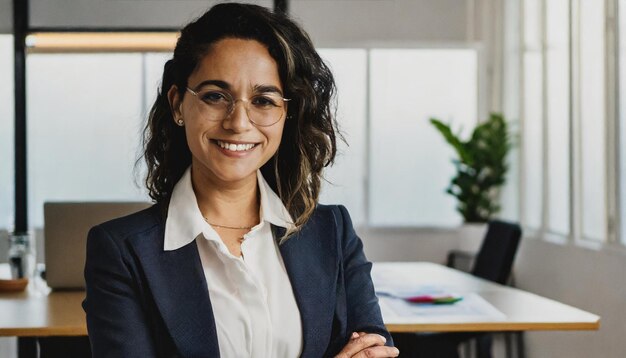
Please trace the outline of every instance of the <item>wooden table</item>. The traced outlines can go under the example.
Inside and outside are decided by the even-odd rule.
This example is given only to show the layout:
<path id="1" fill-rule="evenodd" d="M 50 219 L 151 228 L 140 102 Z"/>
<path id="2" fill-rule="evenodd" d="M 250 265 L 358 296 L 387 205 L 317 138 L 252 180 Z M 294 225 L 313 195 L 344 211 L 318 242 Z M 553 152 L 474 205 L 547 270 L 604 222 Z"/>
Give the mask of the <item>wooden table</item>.
<path id="1" fill-rule="evenodd" d="M 68 291 L 51 293 L 45 282 L 38 277 L 30 283 L 26 291 L 17 293 L 0 292 L 0 336 L 13 336 L 18 337 L 17 354 L 19 358 L 35 358 L 39 356 L 37 345 L 43 350 L 46 337 L 67 337 L 65 341 L 59 342 L 59 338 L 52 338 L 52 342 L 58 345 L 70 344 L 74 347 L 81 347 L 86 345 L 84 338 L 87 334 L 85 315 L 81 305 L 85 295 L 85 291 Z M 47 343 L 46 355 L 57 351 L 49 350 L 50 343 Z M 1 271 L 6 267 L 0 267 Z"/>
<path id="2" fill-rule="evenodd" d="M 374 263 L 372 275 L 376 287 L 391 283 L 406 286 L 443 285 L 454 288 L 454 291 L 460 294 L 476 293 L 483 298 L 506 316 L 505 320 L 487 320 L 481 321 L 469 320 L 459 317 L 454 320 L 449 318 L 438 322 L 425 322 L 418 319 L 408 323 L 405 318 L 397 317 L 387 309 L 387 302 L 390 298 L 381 296 L 380 301 L 386 326 L 391 332 L 450 331 L 517 331 L 540 330 L 595 330 L 599 328 L 600 317 L 576 308 L 518 289 L 499 285 L 441 265 L 423 262 L 405 263 L 380 263 Z M 79 336 L 87 334 L 84 311 L 80 305 L 85 295 L 84 291 L 54 292 L 50 293 L 45 289 L 31 284 L 27 292 L 17 293 L 0 293 L 0 336 L 38 337 L 47 336 Z"/>
<path id="3" fill-rule="evenodd" d="M 376 289 L 392 286 L 403 287 L 444 286 L 463 296 L 478 295 L 503 314 L 499 319 L 477 319 L 473 317 L 431 317 L 426 320 L 416 317 L 407 318 L 396 315 L 390 303 L 394 298 L 380 296 L 380 304 L 386 326 L 392 332 L 507 331 L 552 330 L 598 330 L 600 318 L 595 315 L 550 299 L 517 289 L 499 285 L 441 265 L 423 262 L 395 263 L 374 263 L 372 275 Z M 19 357 L 36 357 L 36 337 L 65 336 L 86 336 L 87 332 L 84 313 L 81 304 L 85 296 L 85 291 L 50 292 L 43 282 L 33 282 L 29 287 L 28 291 L 20 293 L 0 293 L 0 336 L 15 336 L 20 337 L 18 344 Z M 521 343 L 518 348 L 522 357 Z"/>
<path id="4" fill-rule="evenodd" d="M 600 317 L 590 313 L 556 301 L 518 289 L 504 286 L 472 276 L 472 275 L 437 264 L 424 262 L 380 262 L 373 265 L 372 276 L 375 287 L 392 286 L 403 287 L 443 286 L 463 296 L 475 293 L 505 315 L 498 319 L 481 319 L 460 317 L 448 317 L 435 322 L 431 319 L 424 320 L 419 317 L 409 319 L 396 315 L 391 308 L 390 301 L 398 299 L 380 296 L 380 304 L 386 326 L 390 332 L 508 331 L 551 330 L 595 330 L 599 328 Z"/>
<path id="5" fill-rule="evenodd" d="M 28 291 L 17 293 L 0 293 L 0 336 L 34 337 L 57 336 L 87 336 L 85 317 L 81 304 L 85 296 L 85 291 L 49 292 L 29 287 Z"/>

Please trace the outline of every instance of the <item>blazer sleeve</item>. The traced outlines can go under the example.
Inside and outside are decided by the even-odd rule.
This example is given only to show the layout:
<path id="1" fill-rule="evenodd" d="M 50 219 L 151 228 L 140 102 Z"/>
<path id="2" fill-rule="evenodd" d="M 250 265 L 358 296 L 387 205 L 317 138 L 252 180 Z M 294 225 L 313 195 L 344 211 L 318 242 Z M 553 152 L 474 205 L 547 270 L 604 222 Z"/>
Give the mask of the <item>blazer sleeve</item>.
<path id="1" fill-rule="evenodd" d="M 365 257 L 361 239 L 357 236 L 346 208 L 340 204 L 337 208 L 338 214 L 337 218 L 339 233 L 341 240 L 343 261 L 344 281 L 346 295 L 347 315 L 347 334 L 349 335 L 353 332 L 377 333 L 385 337 L 387 346 L 393 346 L 393 341 L 391 336 L 384 325 L 380 309 L 371 278 L 371 272 L 372 264 Z"/>
<path id="2" fill-rule="evenodd" d="M 156 357 L 155 346 L 147 322 L 146 316 L 138 299 L 138 289 L 128 264 L 124 257 L 124 250 L 120 248 L 109 232 L 100 226 L 96 226 L 89 231 L 88 238 L 85 270 L 86 290 L 86 298 L 83 304 L 87 319 L 87 326 L 93 357 Z"/>

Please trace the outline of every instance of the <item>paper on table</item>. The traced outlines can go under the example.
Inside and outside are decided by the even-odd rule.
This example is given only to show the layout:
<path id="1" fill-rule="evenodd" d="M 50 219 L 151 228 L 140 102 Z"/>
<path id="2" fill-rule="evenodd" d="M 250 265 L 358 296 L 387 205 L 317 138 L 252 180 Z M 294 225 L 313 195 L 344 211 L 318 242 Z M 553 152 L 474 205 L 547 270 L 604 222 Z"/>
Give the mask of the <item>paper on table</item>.
<path id="1" fill-rule="evenodd" d="M 489 321 L 502 321 L 507 317 L 476 293 L 468 293 L 463 295 L 463 300 L 450 305 L 426 305 L 412 304 L 400 298 L 380 296 L 380 305 L 385 323 L 436 323 L 457 322 L 460 320 L 491 322 Z"/>
<path id="2" fill-rule="evenodd" d="M 461 296 L 455 292 L 453 287 L 449 287 L 438 285 L 422 285 L 412 288 L 378 285 L 375 290 L 377 295 L 382 296 L 390 296 L 398 298 L 406 298 L 420 296 Z"/>

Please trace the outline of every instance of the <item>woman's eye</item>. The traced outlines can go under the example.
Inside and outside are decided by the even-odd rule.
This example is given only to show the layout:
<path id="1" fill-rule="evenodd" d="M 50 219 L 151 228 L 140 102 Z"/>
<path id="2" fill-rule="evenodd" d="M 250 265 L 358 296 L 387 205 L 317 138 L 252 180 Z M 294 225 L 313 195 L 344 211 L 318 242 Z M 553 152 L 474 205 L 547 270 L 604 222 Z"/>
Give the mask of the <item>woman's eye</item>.
<path id="1" fill-rule="evenodd" d="M 268 96 L 257 96 L 252 99 L 252 104 L 256 106 L 262 107 L 277 106 L 277 100 L 272 98 Z"/>
<path id="2" fill-rule="evenodd" d="M 228 101 L 225 95 L 219 92 L 204 92 L 200 97 L 203 101 L 210 104 L 215 103 L 219 103 Z"/>

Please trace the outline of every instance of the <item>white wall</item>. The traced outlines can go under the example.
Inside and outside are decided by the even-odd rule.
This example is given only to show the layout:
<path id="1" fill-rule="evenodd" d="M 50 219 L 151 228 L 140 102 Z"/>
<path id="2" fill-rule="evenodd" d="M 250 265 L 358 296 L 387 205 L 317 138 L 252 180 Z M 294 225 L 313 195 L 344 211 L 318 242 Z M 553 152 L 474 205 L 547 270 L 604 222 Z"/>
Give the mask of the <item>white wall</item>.
<path id="1" fill-rule="evenodd" d="M 468 28 L 472 21 L 468 19 L 473 1 L 469 0 L 398 0 L 392 1 L 382 0 L 292 0 L 289 11 L 291 15 L 298 19 L 311 36 L 318 47 L 325 47 L 337 45 L 375 44 L 383 42 L 405 43 L 410 42 L 465 42 L 468 37 Z"/>
<path id="2" fill-rule="evenodd" d="M 12 0 L 0 0 L 0 34 L 5 33 L 12 33 Z"/>
<path id="3" fill-rule="evenodd" d="M 444 264 L 449 250 L 459 248 L 458 237 L 457 230 L 435 229 L 406 229 L 402 228 L 394 229 L 379 229 L 357 228 L 357 232 L 363 243 L 366 256 L 370 261 L 429 261 Z"/>
<path id="4" fill-rule="evenodd" d="M 526 335 L 527 357 L 560 357 L 583 358 L 590 357 L 617 358 L 626 356 L 626 261 L 626 253 L 622 250 L 599 250 L 524 238 L 522 242 L 515 269 L 518 287 L 577 307 L 601 316 L 600 330 L 587 332 L 539 332 Z"/>
<path id="5" fill-rule="evenodd" d="M 304 25 L 318 46 L 340 45 L 377 42 L 465 42 L 472 20 L 468 20 L 468 14 L 473 14 L 471 6 L 475 2 L 470 0 L 306 0 L 290 0 L 290 13 Z M 136 28 L 141 27 L 176 28 L 201 14 L 204 10 L 221 1 L 127 0 L 105 1 L 87 0 L 30 0 L 30 21 L 32 27 L 99 27 Z M 244 2 L 257 4 L 269 7 L 273 7 L 273 0 L 249 0 Z"/>
<path id="6" fill-rule="evenodd" d="M 113 1 L 91 0 L 30 0 L 30 26 L 35 27 L 71 27 L 94 28 L 100 27 L 113 28 L 137 28 L 146 27 L 172 29 L 178 28 L 202 14 L 207 8 L 221 1 L 213 0 L 206 1 L 188 0 L 117 0 Z M 248 1 L 240 1 L 271 7 L 272 0 L 252 0 Z"/>
<path id="7" fill-rule="evenodd" d="M 291 0 L 290 11 L 293 16 L 301 21 L 310 32 L 317 45 L 327 47 L 334 44 L 378 41 L 411 42 L 433 42 L 437 41 L 456 42 L 464 42 L 473 31 L 468 29 L 472 26 L 475 16 L 479 16 L 481 0 Z M 34 27 L 92 27 L 136 28 L 145 27 L 170 29 L 177 28 L 201 14 L 205 10 L 221 0 L 198 1 L 194 0 L 120 0 L 112 1 L 90 0 L 30 0 L 30 24 Z M 12 0 L 0 0 L 0 33 L 10 33 L 12 26 Z M 245 0 L 240 2 L 252 3 L 268 7 L 273 7 L 273 0 Z M 471 5 L 476 5 L 477 11 Z"/>

